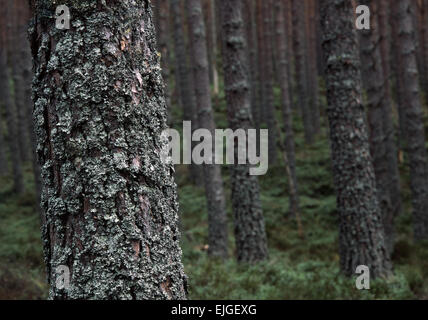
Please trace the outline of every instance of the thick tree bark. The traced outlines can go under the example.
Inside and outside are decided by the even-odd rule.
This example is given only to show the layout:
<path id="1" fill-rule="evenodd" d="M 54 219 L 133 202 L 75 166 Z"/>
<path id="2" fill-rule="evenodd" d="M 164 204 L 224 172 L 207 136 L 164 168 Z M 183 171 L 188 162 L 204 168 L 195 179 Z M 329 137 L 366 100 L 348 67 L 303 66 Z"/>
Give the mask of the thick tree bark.
<path id="1" fill-rule="evenodd" d="M 7 53 L 2 43 L 0 50 L 0 97 L 2 97 L 2 103 L 0 103 L 0 112 L 5 115 L 7 127 L 7 135 L 10 154 L 10 158 L 12 163 L 13 175 L 13 182 L 14 180 L 13 188 L 14 192 L 21 194 L 24 190 L 22 169 L 21 156 L 20 158 L 19 146 L 16 110 L 14 102 L 11 96 L 10 78 L 9 71 L 7 64 Z"/>
<path id="2" fill-rule="evenodd" d="M 246 131 L 252 128 L 251 101 L 251 94 L 249 86 L 248 67 L 243 20 L 243 0 L 220 0 L 220 6 L 224 41 L 223 46 L 223 64 L 228 115 L 228 119 L 232 130 L 242 129 Z M 238 262 L 252 263 L 266 259 L 268 255 L 263 213 L 261 204 L 257 177 L 249 174 L 250 164 L 244 165 L 235 164 L 232 168 L 232 199 L 235 222 L 235 237 Z M 235 163 L 237 162 L 238 150 L 239 145 L 235 144 Z"/>
<path id="3" fill-rule="evenodd" d="M 42 169 L 43 184 L 42 205 L 42 232 L 51 299 L 182 299 L 186 297 L 186 278 L 183 271 L 179 241 L 177 192 L 170 165 L 162 163 L 161 150 L 166 144 L 160 136 L 166 128 L 166 106 L 163 94 L 163 85 L 155 40 L 155 34 L 149 2 L 141 0 L 132 1 L 96 2 L 88 0 L 62 2 L 71 9 L 71 30 L 58 30 L 53 19 L 56 7 L 50 0 L 35 1 L 34 15 L 30 30 L 35 74 L 33 91 L 35 128 L 37 135 L 37 151 Z M 70 288 L 64 288 L 56 285 L 58 275 L 56 271 L 62 264 L 70 269 Z"/>
<path id="4" fill-rule="evenodd" d="M 202 10 L 201 0 L 186 0 L 192 53 L 193 70 L 199 123 L 199 127 L 209 130 L 214 138 L 215 126 L 210 91 L 208 63 L 205 29 Z M 221 167 L 215 164 L 203 164 L 204 180 L 208 211 L 208 220 L 209 230 L 208 234 L 209 254 L 213 256 L 226 257 L 228 254 L 227 246 L 228 242 L 226 206 L 221 173 Z M 213 154 L 213 163 L 214 163 L 214 151 Z"/>
<path id="5" fill-rule="evenodd" d="M 371 29 L 359 31 L 360 39 L 361 57 L 363 82 L 367 95 L 368 119 L 370 147 L 376 178 L 376 183 L 378 196 L 378 200 L 382 214 L 385 234 L 385 243 L 390 254 L 394 246 L 394 218 L 397 214 L 400 196 L 399 181 L 397 161 L 397 151 L 395 146 L 392 120 L 391 115 L 392 111 L 391 106 L 392 102 L 386 94 L 387 90 L 385 88 L 389 83 L 385 80 L 382 65 L 379 30 L 377 21 L 378 9 L 378 4 L 372 0 L 364 0 L 360 3 L 371 7 Z"/>
<path id="6" fill-rule="evenodd" d="M 425 144 L 425 136 L 422 107 L 420 101 L 418 72 L 416 59 L 415 36 L 414 26 L 412 22 L 411 5 L 411 0 L 399 0 L 395 6 L 397 22 L 397 32 L 399 36 L 399 49 L 400 65 L 399 76 L 403 78 L 402 85 L 403 100 L 405 101 L 405 108 L 403 109 L 404 123 L 407 140 L 407 150 L 410 168 L 410 184 L 412 195 L 414 234 L 416 240 L 428 239 L 428 187 L 427 154 Z"/>
<path id="7" fill-rule="evenodd" d="M 306 51 L 304 8 L 304 1 L 300 0 L 292 0 L 293 22 L 293 43 L 295 62 L 295 68 L 299 107 L 302 116 L 306 143 L 312 144 L 314 140 L 314 131 L 311 112 L 309 105 L 308 96 L 306 62 L 307 64 Z"/>
<path id="8" fill-rule="evenodd" d="M 368 265 L 371 277 L 385 277 L 391 274 L 391 263 L 385 245 L 381 214 L 376 195 L 376 189 L 374 171 L 370 155 L 367 131 L 361 93 L 360 66 L 357 37 L 354 25 L 354 17 L 351 1 L 345 0 L 336 0 L 333 5 L 330 0 L 322 0 L 320 5 L 323 39 L 323 45 L 328 104 L 327 113 L 329 119 L 334 181 L 337 195 L 337 203 L 340 219 L 339 246 L 340 256 L 340 265 L 343 272 L 349 276 L 353 275 L 358 265 Z"/>
<path id="9" fill-rule="evenodd" d="M 172 31 L 174 44 L 175 62 L 177 77 L 176 85 L 178 88 L 179 103 L 183 111 L 183 121 L 192 121 L 192 130 L 197 129 L 197 123 L 198 125 L 195 91 L 192 71 L 188 64 L 187 53 L 185 45 L 185 34 L 183 28 L 183 23 L 181 7 L 181 0 L 173 0 L 170 2 L 171 8 L 171 12 L 173 19 L 173 27 Z M 194 164 L 190 164 L 190 177 L 193 183 L 199 185 L 203 185 L 203 173 L 200 167 Z"/>
<path id="10" fill-rule="evenodd" d="M 283 1 L 276 1 L 274 10 L 277 29 L 275 40 L 278 50 L 277 59 L 278 57 L 279 82 L 281 90 L 281 103 L 283 116 L 285 139 L 285 151 L 287 155 L 287 161 L 286 165 L 289 167 L 291 183 L 290 186 L 295 190 L 289 190 L 290 204 L 290 213 L 294 215 L 297 213 L 299 207 L 298 194 L 298 189 L 296 171 L 296 169 L 294 135 L 292 124 L 292 116 L 289 85 L 288 70 L 289 70 L 287 54 L 288 50 L 287 45 L 287 38 L 285 34 L 285 13 Z"/>

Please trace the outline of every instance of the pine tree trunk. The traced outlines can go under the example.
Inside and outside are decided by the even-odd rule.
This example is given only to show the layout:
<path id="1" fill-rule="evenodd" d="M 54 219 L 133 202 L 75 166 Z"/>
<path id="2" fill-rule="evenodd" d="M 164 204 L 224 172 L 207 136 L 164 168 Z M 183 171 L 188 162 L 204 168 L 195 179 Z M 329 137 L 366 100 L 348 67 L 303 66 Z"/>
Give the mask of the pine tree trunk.
<path id="1" fill-rule="evenodd" d="M 275 164 L 277 160 L 277 138 L 278 134 L 276 128 L 276 115 L 274 94 L 273 90 L 274 78 L 274 68 L 273 61 L 274 57 L 273 52 L 273 39 L 272 0 L 263 0 L 262 13 L 264 22 L 263 31 L 263 38 L 262 47 L 264 58 L 264 64 L 262 80 L 263 79 L 265 102 L 261 111 L 265 113 L 264 119 L 265 118 L 267 127 L 269 131 L 268 139 L 269 147 L 268 151 L 269 161 L 270 164 Z"/>
<path id="2" fill-rule="evenodd" d="M 24 190 L 22 168 L 21 158 L 18 145 L 19 146 L 16 110 L 14 102 L 11 96 L 10 78 L 9 71 L 7 64 L 7 52 L 3 43 L 0 49 L 0 97 L 2 97 L 2 101 L 0 104 L 0 113 L 4 114 L 5 116 L 7 127 L 7 135 L 10 154 L 10 158 L 12 163 L 13 175 L 13 188 L 14 192 L 21 194 Z"/>
<path id="3" fill-rule="evenodd" d="M 311 0 L 306 0 L 306 15 L 307 19 L 306 30 L 306 34 L 305 38 L 307 41 L 307 59 L 308 57 L 307 65 L 308 93 L 310 97 L 310 107 L 311 119 L 314 134 L 319 133 L 320 129 L 320 113 L 318 97 L 318 81 L 317 58 L 317 44 L 316 25 L 317 21 L 316 16 L 316 10 L 315 12 L 316 5 L 315 1 Z"/>
<path id="4" fill-rule="evenodd" d="M 402 85 L 403 98 L 406 103 L 404 111 L 404 123 L 407 140 L 407 150 L 410 168 L 410 184 L 412 195 L 414 234 L 416 240 L 428 239 L 428 187 L 427 154 L 425 144 L 425 137 L 422 106 L 421 106 L 419 90 L 419 80 L 416 57 L 415 39 L 415 30 L 412 22 L 411 5 L 410 0 L 399 0 L 395 6 L 399 39 L 399 49 L 400 65 L 399 76 L 403 78 Z"/>
<path id="5" fill-rule="evenodd" d="M 177 78 L 176 85 L 178 88 L 179 103 L 183 111 L 183 121 L 192 121 L 192 129 L 197 129 L 198 120 L 196 110 L 196 101 L 192 70 L 188 67 L 187 54 L 185 44 L 185 36 L 183 28 L 183 21 L 182 17 L 181 4 L 180 0 L 170 0 L 171 12 L 173 19 L 173 33 L 175 61 Z M 203 185 L 203 173 L 200 167 L 194 164 L 190 164 L 190 177 L 193 183 L 197 185 Z"/>
<path id="6" fill-rule="evenodd" d="M 290 172 L 290 178 L 293 183 L 289 185 L 295 188 L 289 191 L 290 201 L 290 213 L 294 215 L 296 214 L 299 206 L 298 195 L 298 191 L 296 169 L 294 135 L 292 124 L 292 113 L 291 108 L 288 72 L 289 66 L 288 67 L 289 62 L 287 58 L 287 54 L 288 50 L 287 45 L 287 38 L 285 34 L 285 13 L 283 1 L 276 1 L 274 10 L 277 29 L 275 40 L 278 49 L 277 58 L 278 58 L 279 82 L 281 90 L 281 103 L 283 116 L 285 139 L 285 151 L 287 155 L 288 163 L 285 165 L 288 165 Z"/>
<path id="7" fill-rule="evenodd" d="M 179 241 L 177 192 L 170 166 L 162 162 L 160 153 L 165 144 L 161 136 L 166 127 L 166 107 L 150 3 L 142 0 L 109 2 L 102 4 L 89 0 L 63 1 L 72 11 L 71 30 L 58 30 L 52 17 L 56 7 L 50 0 L 37 0 L 35 4 L 34 15 L 30 30 L 35 74 L 33 91 L 35 128 L 37 135 L 37 151 L 42 169 L 43 184 L 42 205 L 42 233 L 51 299 L 182 299 L 186 297 L 186 278 L 183 271 Z M 57 268 L 62 265 L 68 267 L 70 272 L 70 288 L 57 286 Z"/>
<path id="8" fill-rule="evenodd" d="M 370 147 L 376 178 L 376 184 L 379 204 L 382 213 L 385 236 L 385 242 L 389 253 L 392 253 L 394 242 L 394 218 L 397 214 L 396 201 L 393 196 L 400 198 L 400 193 L 398 187 L 398 194 L 392 194 L 393 189 L 392 185 L 398 183 L 398 168 L 392 168 L 390 161 L 394 161 L 397 167 L 396 152 L 396 148 L 393 139 L 390 140 L 392 126 L 391 111 L 391 102 L 385 91 L 387 84 L 384 78 L 381 55 L 377 20 L 378 10 L 377 4 L 371 0 L 364 0 L 360 3 L 371 7 L 371 26 L 370 30 L 363 30 L 359 33 L 360 37 L 361 59 L 363 82 L 367 95 L 368 120 Z"/>
<path id="9" fill-rule="evenodd" d="M 244 23 L 246 31 L 246 36 L 248 51 L 249 71 L 250 75 L 251 87 L 250 86 L 251 94 L 251 101 L 252 115 L 253 121 L 255 128 L 260 128 L 260 120 L 259 122 L 261 106 L 259 85 L 261 85 L 260 81 L 258 64 L 259 62 L 257 40 L 257 29 L 255 17 L 255 0 L 245 0 L 244 5 Z"/>
<path id="10" fill-rule="evenodd" d="M 166 106 L 167 104 L 169 118 L 171 118 L 171 105 L 170 82 L 170 70 L 169 65 L 170 65 L 169 42 L 169 32 L 170 28 L 169 23 L 169 0 L 157 0 L 155 4 L 158 8 L 157 9 L 158 29 L 157 30 L 158 47 L 161 55 L 161 59 L 162 77 L 165 84 L 164 90 L 165 94 Z"/>
<path id="11" fill-rule="evenodd" d="M 216 2 L 213 0 L 204 0 L 204 10 L 206 25 L 207 45 L 210 50 L 208 50 L 209 69 L 210 79 L 210 83 L 212 86 L 212 91 L 214 96 L 217 96 L 219 93 L 219 86 L 217 64 L 217 33 L 215 20 Z"/>
<path id="12" fill-rule="evenodd" d="M 348 276 L 354 275 L 358 265 L 368 265 L 371 277 L 385 277 L 391 274 L 391 263 L 385 245 L 381 214 L 376 195 L 375 177 L 369 150 L 369 145 L 364 110 L 361 100 L 360 60 L 358 54 L 358 43 L 354 23 L 354 16 L 351 1 L 345 0 L 336 0 L 333 6 L 329 0 L 322 0 L 320 5 L 323 39 L 323 46 L 328 105 L 327 112 L 329 120 L 334 179 L 337 196 L 337 203 L 340 219 L 339 244 L 341 270 Z"/>
<path id="13" fill-rule="evenodd" d="M 6 156 L 6 149 L 4 137 L 3 120 L 3 116 L 0 111 L 0 176 L 4 176 L 8 172 L 8 168 Z"/>
<path id="14" fill-rule="evenodd" d="M 201 0 L 186 0 L 192 52 L 192 57 L 194 79 L 198 114 L 199 127 L 209 130 L 214 138 L 215 125 L 211 100 L 209 79 L 208 60 L 205 31 L 202 9 Z M 226 257 L 228 254 L 227 245 L 228 241 L 227 228 L 227 218 L 222 176 L 221 175 L 221 167 L 215 164 L 203 164 L 204 180 L 208 211 L 208 222 L 209 230 L 208 234 L 209 254 L 213 256 Z M 213 153 L 213 163 L 214 163 L 214 151 Z"/>
<path id="15" fill-rule="evenodd" d="M 312 121 L 312 117 L 309 105 L 308 97 L 306 65 L 307 61 L 305 53 L 307 52 L 305 44 L 306 43 L 305 36 L 304 4 L 304 1 L 300 0 L 292 0 L 293 30 L 293 43 L 295 62 L 295 69 L 299 106 L 303 119 L 303 123 L 306 143 L 311 144 L 314 140 L 314 130 Z"/>
<path id="16" fill-rule="evenodd" d="M 220 5 L 223 35 L 224 39 L 223 48 L 223 64 L 228 115 L 228 119 L 232 130 L 242 129 L 246 131 L 252 128 L 251 97 L 250 93 L 243 19 L 243 0 L 221 0 Z M 266 259 L 268 254 L 263 214 L 260 199 L 258 178 L 249 174 L 250 164 L 244 165 L 235 164 L 232 168 L 232 199 L 235 222 L 235 237 L 238 262 L 252 263 Z M 237 163 L 238 145 L 235 143 L 235 163 Z"/>
<path id="17" fill-rule="evenodd" d="M 14 21 L 9 21 L 8 29 L 9 41 L 8 45 L 9 53 L 8 61 L 11 68 L 11 74 L 13 82 L 13 95 L 17 112 L 17 132 L 19 145 L 18 145 L 20 157 L 23 162 L 26 162 L 29 158 L 30 151 L 27 126 L 28 122 L 27 118 L 28 112 L 28 107 L 25 103 L 27 102 L 25 98 L 25 89 L 28 84 L 28 79 L 24 79 L 25 68 L 29 58 L 28 51 L 28 42 L 26 38 L 26 30 L 25 15 L 22 1 L 8 1 L 8 5 L 7 3 L 9 13 L 8 18 Z"/>

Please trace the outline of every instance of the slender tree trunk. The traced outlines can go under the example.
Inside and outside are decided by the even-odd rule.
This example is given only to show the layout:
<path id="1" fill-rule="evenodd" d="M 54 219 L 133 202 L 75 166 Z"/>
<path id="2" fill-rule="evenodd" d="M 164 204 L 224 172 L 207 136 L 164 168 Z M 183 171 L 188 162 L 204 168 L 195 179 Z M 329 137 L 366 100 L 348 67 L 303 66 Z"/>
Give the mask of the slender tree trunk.
<path id="1" fill-rule="evenodd" d="M 157 37 L 158 41 L 158 47 L 161 55 L 161 59 L 162 77 L 165 84 L 164 90 L 166 103 L 167 105 L 169 118 L 171 118 L 171 105 L 170 82 L 170 70 L 169 37 L 169 30 L 170 28 L 169 23 L 170 19 L 169 14 L 169 0 L 156 0 L 157 12 L 156 18 L 158 21 Z"/>
<path id="2" fill-rule="evenodd" d="M 160 65 L 156 47 L 152 13 L 148 2 L 141 0 L 130 2 L 118 1 L 101 4 L 88 0 L 62 2 L 73 11 L 70 30 L 58 30 L 52 17 L 57 7 L 49 0 L 35 1 L 34 17 L 30 29 L 35 74 L 33 92 L 35 126 L 44 187 L 42 198 L 42 230 L 51 299 L 182 299 L 186 297 L 186 281 L 181 260 L 178 223 L 178 205 L 175 182 L 171 174 L 172 168 L 161 161 L 160 152 L 165 143 L 161 137 L 167 120 Z M 56 285 L 58 277 L 66 273 L 56 271 L 59 266 L 70 268 L 69 289 Z"/>
<path id="3" fill-rule="evenodd" d="M 16 116 L 16 110 L 14 102 L 11 96 L 11 92 L 9 70 L 7 66 L 7 53 L 3 44 L 0 50 L 0 96 L 2 99 L 1 107 L 3 111 L 0 109 L 1 113 L 5 114 L 7 128 L 8 146 L 9 144 L 10 158 L 12 163 L 13 175 L 13 182 L 14 180 L 13 188 L 14 192 L 21 194 L 24 190 L 22 169 L 22 165 L 20 156 L 19 147 L 18 132 Z"/>
<path id="4" fill-rule="evenodd" d="M 261 84 L 258 65 L 259 63 L 257 40 L 257 32 L 255 8 L 255 0 L 244 0 L 244 22 L 245 26 L 248 51 L 249 71 L 250 75 L 251 87 L 251 103 L 253 123 L 256 128 L 260 128 L 260 111 L 261 109 L 260 92 L 259 88 Z"/>
<path id="5" fill-rule="evenodd" d="M 264 87 L 265 103 L 263 106 L 263 111 L 265 115 L 266 124 L 269 131 L 268 141 L 269 145 L 268 155 L 270 164 L 275 164 L 277 160 L 277 138 L 278 134 L 276 128 L 276 115 L 274 93 L 273 89 L 274 79 L 274 68 L 273 61 L 274 57 L 273 52 L 273 39 L 272 0 L 263 0 L 262 13 L 264 22 L 263 29 L 263 43 L 262 41 L 264 60 L 264 67 L 262 71 L 263 75 L 263 83 Z"/>
<path id="6" fill-rule="evenodd" d="M 196 101 L 192 70 L 188 65 L 186 48 L 185 47 L 185 36 L 183 28 L 183 23 L 180 0 L 171 0 L 170 4 L 171 6 L 171 12 L 173 19 L 173 33 L 176 72 L 178 76 L 177 79 L 176 84 L 178 88 L 179 103 L 183 111 L 183 121 L 192 121 L 192 130 L 197 129 L 198 120 L 196 110 Z M 199 185 L 203 185 L 203 173 L 200 167 L 194 164 L 190 164 L 190 177 L 193 183 Z M 193 142 L 189 141 L 187 142 L 190 144 Z"/>
<path id="7" fill-rule="evenodd" d="M 301 0 L 292 0 L 293 32 L 293 42 L 295 62 L 296 84 L 297 82 L 298 99 L 302 116 L 306 143 L 312 144 L 314 140 L 314 131 L 311 112 L 308 100 L 308 95 L 306 65 L 307 61 L 305 53 L 307 52 L 305 44 L 306 43 L 305 36 L 304 2 Z"/>
<path id="8" fill-rule="evenodd" d="M 210 82 L 212 86 L 212 91 L 215 98 L 219 93 L 219 77 L 217 67 L 217 33 L 215 19 L 216 13 L 216 1 L 212 0 L 204 0 L 204 9 L 206 25 L 207 45 L 210 50 L 208 50 L 209 66 L 210 78 Z"/>
<path id="9" fill-rule="evenodd" d="M 287 155 L 287 161 L 286 165 L 289 167 L 290 175 L 288 178 L 292 180 L 291 186 L 294 190 L 289 190 L 290 202 L 290 213 L 295 215 L 299 209 L 298 192 L 295 157 L 295 153 L 294 134 L 292 126 L 292 115 L 289 89 L 288 68 L 289 70 L 287 55 L 287 38 L 284 33 L 285 29 L 285 18 L 284 1 L 276 1 L 274 9 L 276 24 L 277 27 L 275 40 L 278 49 L 277 58 L 279 59 L 278 63 L 279 75 L 279 82 L 281 90 L 281 103 L 283 116 L 285 139 L 285 151 Z"/>
<path id="10" fill-rule="evenodd" d="M 318 92 L 318 80 L 317 57 L 317 52 L 318 50 L 317 45 L 316 22 L 317 24 L 316 10 L 316 2 L 312 0 L 306 0 L 306 12 L 307 21 L 306 28 L 307 52 L 307 69 L 308 89 L 308 93 L 310 97 L 310 111 L 312 122 L 313 130 L 314 134 L 319 133 L 320 129 L 320 114 Z"/>
<path id="11" fill-rule="evenodd" d="M 224 41 L 223 46 L 223 64 L 225 79 L 225 85 L 228 114 L 228 119 L 232 130 L 242 129 L 246 131 L 252 128 L 251 101 L 251 94 L 249 86 L 248 67 L 243 19 L 243 0 L 220 0 L 220 6 Z M 235 164 L 232 168 L 232 198 L 235 221 L 235 237 L 238 261 L 252 263 L 266 259 L 268 255 L 263 213 L 261 204 L 257 177 L 249 174 L 250 164 L 243 165 Z M 235 147 L 235 163 L 237 163 L 239 148 L 236 142 Z"/>
<path id="12" fill-rule="evenodd" d="M 199 127 L 209 130 L 213 138 L 215 127 L 210 91 L 208 61 L 205 31 L 202 9 L 201 0 L 186 0 L 192 52 L 193 71 L 194 77 L 197 104 Z M 228 254 L 227 245 L 228 241 L 227 228 L 227 218 L 225 200 L 220 166 L 213 164 L 203 164 L 204 179 L 208 210 L 209 240 L 209 254 L 213 256 L 226 257 Z M 214 163 L 214 153 L 212 162 Z"/>
<path id="13" fill-rule="evenodd" d="M 7 0 L 9 22 L 8 29 L 8 42 L 9 55 L 8 59 L 11 70 L 11 75 L 13 82 L 13 95 L 17 112 L 16 122 L 17 121 L 18 148 L 20 156 L 23 162 L 27 161 L 29 158 L 30 151 L 27 126 L 28 120 L 27 121 L 28 107 L 24 104 L 27 102 L 25 98 L 25 89 L 28 83 L 23 76 L 29 59 L 28 50 L 28 42 L 26 38 L 26 25 L 24 20 L 26 16 L 24 12 L 23 2 L 18 0 L 13 1 Z"/>
<path id="14" fill-rule="evenodd" d="M 415 32 L 412 21 L 411 6 L 410 0 L 399 0 L 395 6 L 399 39 L 400 70 L 399 74 L 403 79 L 403 98 L 406 103 L 404 111 L 404 122 L 407 139 L 407 150 L 410 168 L 410 185 L 412 193 L 412 199 L 414 223 L 414 235 L 416 240 L 428 239 L 428 187 L 427 154 L 425 144 L 425 136 L 423 120 L 423 114 L 419 92 L 419 80 L 417 68 L 415 42 L 414 44 Z"/>
<path id="15" fill-rule="evenodd" d="M 3 120 L 3 116 L 0 111 L 0 176 L 5 176 L 8 171 L 8 166 L 6 156 L 6 148 L 4 139 Z"/>
<path id="16" fill-rule="evenodd" d="M 341 270 L 348 276 L 354 275 L 358 265 L 368 265 L 371 277 L 388 277 L 391 273 L 391 264 L 384 240 L 384 232 L 381 220 L 381 212 L 377 201 L 374 171 L 370 155 L 364 108 L 362 104 L 360 72 L 360 61 L 358 55 L 358 44 L 351 1 L 345 0 L 336 0 L 333 6 L 329 0 L 321 0 L 320 6 L 322 26 L 324 59 L 326 68 L 325 74 L 326 78 L 328 109 L 327 114 L 329 119 L 333 169 L 337 198 L 337 204 L 340 220 L 339 245 Z"/>
<path id="17" fill-rule="evenodd" d="M 263 4 L 263 0 L 255 0 L 256 2 L 255 8 L 256 22 L 257 43 L 258 57 L 258 61 L 259 87 L 259 91 L 260 103 L 257 107 L 258 109 L 258 119 L 255 120 L 258 122 L 259 128 L 266 120 L 266 114 L 265 110 L 266 104 L 265 80 L 266 74 L 266 60 L 267 58 L 265 50 L 264 41 L 264 27 Z"/>
<path id="18" fill-rule="evenodd" d="M 376 181 L 378 200 L 382 214 L 385 234 L 385 242 L 389 253 L 392 253 L 394 242 L 394 218 L 397 214 L 397 200 L 393 200 L 393 196 L 400 198 L 400 193 L 398 183 L 398 168 L 392 168 L 390 162 L 393 161 L 397 167 L 395 143 L 391 136 L 393 136 L 392 128 L 391 107 L 391 101 L 386 94 L 386 90 L 387 82 L 385 82 L 382 64 L 379 34 L 377 20 L 378 10 L 377 3 L 371 0 L 363 0 L 361 4 L 371 7 L 371 29 L 359 32 L 360 38 L 361 57 L 363 82 L 367 95 L 368 119 L 370 147 L 376 177 Z M 394 184 L 398 190 L 392 187 Z M 393 195 L 391 191 L 395 191 Z"/>

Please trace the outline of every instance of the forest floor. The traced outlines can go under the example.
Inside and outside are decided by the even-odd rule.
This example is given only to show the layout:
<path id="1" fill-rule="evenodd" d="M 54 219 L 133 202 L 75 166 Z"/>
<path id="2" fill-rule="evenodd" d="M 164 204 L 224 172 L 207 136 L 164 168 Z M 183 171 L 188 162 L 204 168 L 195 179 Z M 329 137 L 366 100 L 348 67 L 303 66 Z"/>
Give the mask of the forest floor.
<path id="1" fill-rule="evenodd" d="M 269 248 L 269 260 L 255 265 L 238 265 L 234 258 L 233 219 L 230 204 L 230 182 L 228 168 L 223 170 L 228 203 L 229 225 L 230 258 L 224 262 L 207 257 L 207 222 L 205 198 L 203 188 L 194 186 L 187 181 L 187 167 L 178 166 L 176 174 L 180 197 L 183 260 L 189 280 L 189 299 L 428 299 L 428 243 L 414 244 L 412 240 L 412 220 L 410 206 L 410 191 L 408 183 L 408 169 L 404 162 L 401 166 L 404 211 L 396 220 L 396 244 L 393 256 L 394 276 L 389 279 L 371 281 L 369 290 L 356 290 L 355 278 L 349 279 L 340 274 L 338 248 L 338 216 L 332 178 L 329 143 L 327 130 L 323 130 L 315 143 L 310 146 L 304 145 L 302 125 L 296 118 L 295 122 L 298 177 L 304 238 L 299 237 L 295 218 L 288 215 L 288 186 L 284 166 L 280 161 L 277 166 L 270 167 L 268 173 L 260 178 L 261 191 Z M 35 210 L 34 193 L 28 192 L 19 197 L 11 192 L 11 177 L 0 178 L 0 299 L 45 299 L 47 294 L 40 236 L 40 222 Z M 226 128 L 224 97 L 220 97 L 216 114 L 218 127 Z M 34 190 L 30 164 L 25 169 L 26 190 Z M 323 129 L 328 126 L 323 116 Z"/>

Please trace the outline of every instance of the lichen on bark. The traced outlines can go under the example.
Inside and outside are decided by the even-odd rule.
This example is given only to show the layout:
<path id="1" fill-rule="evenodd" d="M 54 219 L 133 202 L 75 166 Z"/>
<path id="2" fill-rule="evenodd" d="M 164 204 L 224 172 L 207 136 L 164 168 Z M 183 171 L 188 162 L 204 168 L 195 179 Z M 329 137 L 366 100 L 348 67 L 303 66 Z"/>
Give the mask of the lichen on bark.
<path id="1" fill-rule="evenodd" d="M 33 83 L 34 118 L 37 141 L 37 150 L 43 182 L 42 203 L 42 235 L 50 289 L 50 299 L 182 299 L 186 297 L 186 279 L 181 261 L 178 224 L 178 205 L 175 181 L 170 174 L 171 168 L 161 162 L 160 152 L 163 146 L 161 134 L 166 127 L 166 108 L 159 59 L 156 49 L 150 2 L 141 0 L 113 1 L 55 1 L 42 0 L 34 2 L 34 16 L 29 30 L 35 71 Z M 68 5 L 71 13 L 71 28 L 67 30 L 56 29 L 54 15 L 58 4 Z M 70 289 L 58 289 L 55 284 L 57 275 L 55 270 L 58 265 L 65 265 L 71 270 Z"/>

